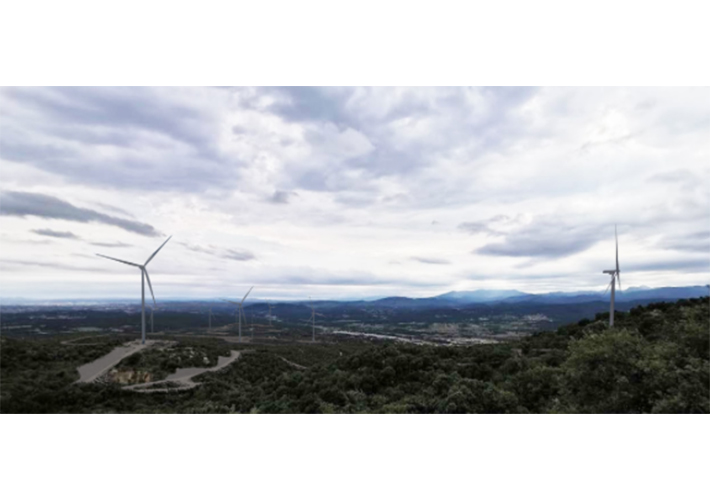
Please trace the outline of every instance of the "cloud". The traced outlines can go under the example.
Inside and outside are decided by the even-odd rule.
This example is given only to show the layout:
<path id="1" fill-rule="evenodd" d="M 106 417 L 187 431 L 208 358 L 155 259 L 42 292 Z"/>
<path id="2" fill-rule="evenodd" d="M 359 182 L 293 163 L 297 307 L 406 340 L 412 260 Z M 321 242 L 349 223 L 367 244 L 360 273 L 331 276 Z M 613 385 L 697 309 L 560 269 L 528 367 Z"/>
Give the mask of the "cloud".
<path id="1" fill-rule="evenodd" d="M 276 204 L 288 204 L 292 196 L 297 196 L 297 193 L 292 192 L 276 190 L 273 195 L 269 199 L 269 201 Z"/>
<path id="2" fill-rule="evenodd" d="M 197 192 L 216 186 L 229 187 L 239 182 L 238 171 L 245 163 L 238 158 L 225 156 L 219 142 L 221 122 L 218 111 L 205 103 L 221 106 L 229 96 L 218 89 L 185 89 L 81 87 L 40 88 L 15 87 L 3 89 L 0 144 L 0 157 L 13 162 L 27 164 L 70 180 L 78 184 L 151 191 L 157 188 L 173 191 Z"/>
<path id="3" fill-rule="evenodd" d="M 80 239 L 78 236 L 71 232 L 54 231 L 50 229 L 37 229 L 31 231 L 39 235 L 57 238 L 72 239 L 76 240 Z"/>
<path id="4" fill-rule="evenodd" d="M 3 257 L 31 261 L 49 247 L 13 238 L 46 240 L 70 254 L 139 244 L 131 236 L 170 228 L 186 237 L 189 246 L 175 246 L 175 259 L 161 259 L 159 269 L 175 269 L 186 276 L 174 294 L 187 296 L 211 276 L 228 289 L 233 280 L 223 277 L 225 268 L 239 267 L 238 280 L 268 280 L 279 291 L 282 280 L 294 280 L 290 293 L 302 293 L 319 283 L 324 297 L 343 283 L 351 294 L 373 295 L 386 289 L 396 294 L 422 295 L 435 280 L 442 288 L 493 287 L 533 290 L 550 286 L 550 271 L 567 275 L 554 281 L 571 288 L 586 284 L 582 275 L 595 276 L 613 254 L 613 223 L 619 220 L 623 262 L 691 261 L 710 255 L 706 230 L 710 211 L 705 151 L 710 124 L 709 89 L 389 87 L 301 88 L 0 88 L 0 167 L 7 196 L 0 194 Z M 49 294 L 64 287 L 87 291 L 57 278 L 55 288 L 39 286 L 45 269 L 28 267 L 5 287 Z M 710 274 L 639 273 L 649 286 L 707 280 Z M 74 232 L 80 239 L 37 236 L 36 228 Z M 112 232 L 138 220 L 152 224 L 130 234 Z M 473 265 L 489 276 L 477 281 L 466 266 Z M 115 279 L 111 287 L 132 289 Z M 451 259 L 449 265 L 430 262 Z M 22 192 L 45 193 L 47 198 Z"/>
<path id="5" fill-rule="evenodd" d="M 461 230 L 466 232 L 470 234 L 489 233 L 490 231 L 488 227 L 488 223 L 484 222 L 465 222 L 460 224 L 459 224 L 458 228 Z"/>
<path id="6" fill-rule="evenodd" d="M 212 245 L 201 245 L 191 244 L 183 242 L 179 242 L 180 245 L 191 251 L 209 255 L 219 258 L 224 258 L 239 261 L 247 261 L 256 259 L 256 256 L 252 252 L 245 250 L 220 249 Z"/>
<path id="7" fill-rule="evenodd" d="M 414 256 L 409 258 L 411 260 L 426 264 L 439 265 L 448 265 L 452 262 L 444 259 L 434 258 L 420 257 Z"/>
<path id="8" fill-rule="evenodd" d="M 673 271 L 700 272 L 710 272 L 710 257 L 705 258 L 685 259 L 667 259 L 643 262 L 631 262 L 621 266 L 622 277 L 625 271 Z"/>
<path id="9" fill-rule="evenodd" d="M 246 251 L 225 250 L 222 255 L 227 258 L 233 260 L 241 261 L 245 261 L 252 260 L 256 258 L 252 252 Z"/>
<path id="10" fill-rule="evenodd" d="M 110 248 L 123 248 L 132 247 L 133 245 L 117 242 L 113 243 L 101 242 L 92 242 L 91 245 L 96 246 Z"/>
<path id="11" fill-rule="evenodd" d="M 504 214 L 499 214 L 484 220 L 460 223 L 458 226 L 459 229 L 470 234 L 484 234 L 498 236 L 505 234 L 505 230 L 510 228 L 521 222 L 523 218 L 521 214 L 517 214 L 514 218 Z"/>
<path id="12" fill-rule="evenodd" d="M 690 184 L 698 182 L 700 180 L 697 175 L 687 169 L 675 169 L 670 171 L 653 175 L 647 179 L 648 182 L 665 184 L 670 183 L 677 183 Z"/>
<path id="13" fill-rule="evenodd" d="M 23 268 L 28 267 L 36 267 L 53 269 L 57 270 L 91 272 L 94 273 L 104 273 L 107 271 L 99 267 L 77 266 L 56 262 L 29 261 L 18 259 L 1 259 L 0 263 L 5 269 L 7 271 L 22 271 Z M 122 271 L 122 273 L 127 273 L 127 271 Z"/>
<path id="14" fill-rule="evenodd" d="M 118 207 L 108 204 L 99 202 L 95 202 L 94 204 L 99 207 L 103 208 L 105 210 L 111 211 L 117 213 L 133 218 L 135 216 L 134 215 L 127 211 Z"/>
<path id="15" fill-rule="evenodd" d="M 319 152 L 335 149 L 339 151 L 337 165 L 327 164 L 327 175 L 320 167 L 321 177 L 302 175 L 296 180 L 302 189 L 312 189 L 310 181 L 316 181 L 317 190 L 343 190 L 347 185 L 356 190 L 378 190 L 373 184 L 359 182 L 351 176 L 354 170 L 365 171 L 369 180 L 392 176 L 405 176 L 433 166 L 439 161 L 449 159 L 452 153 L 467 155 L 470 162 L 495 151 L 499 153 L 513 146 L 523 138 L 529 123 L 519 110 L 536 95 L 538 89 L 527 87 L 503 88 L 416 88 L 316 88 L 261 88 L 271 102 L 265 109 L 292 124 L 299 125 L 308 131 L 306 139 L 310 147 Z"/>
<path id="16" fill-rule="evenodd" d="M 685 252 L 698 252 L 710 255 L 710 231 L 697 231 L 695 232 L 689 233 L 677 236 L 666 237 L 661 240 L 659 245 L 661 248 Z"/>
<path id="17" fill-rule="evenodd" d="M 540 217 L 527 224 L 507 232 L 502 242 L 488 243 L 472 252 L 481 255 L 551 259 L 570 256 L 588 249 L 601 239 L 609 237 L 603 232 L 606 226 L 578 224 L 580 225 L 573 225 L 551 217 Z"/>
<path id="18" fill-rule="evenodd" d="M 97 222 L 118 227 L 127 231 L 146 236 L 157 236 L 161 235 L 151 225 L 111 216 L 89 209 L 80 208 L 52 196 L 27 192 L 5 191 L 1 193 L 0 215 L 21 217 L 32 216 L 48 219 L 58 219 L 85 223 L 92 222 Z"/>

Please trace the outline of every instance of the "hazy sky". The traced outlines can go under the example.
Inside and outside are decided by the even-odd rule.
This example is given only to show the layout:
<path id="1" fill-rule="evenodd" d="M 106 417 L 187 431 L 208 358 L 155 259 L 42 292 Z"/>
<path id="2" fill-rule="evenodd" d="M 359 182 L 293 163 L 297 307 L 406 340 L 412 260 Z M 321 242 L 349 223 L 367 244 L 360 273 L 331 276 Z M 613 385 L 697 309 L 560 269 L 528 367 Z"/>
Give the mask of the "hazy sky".
<path id="1" fill-rule="evenodd" d="M 623 287 L 707 284 L 710 280 L 710 88 L 293 88 L 0 88 L 0 267 L 3 297 L 48 298 L 138 297 L 141 274 L 135 269 L 94 256 L 97 252 L 141 263 L 171 234 L 173 238 L 149 266 L 157 298 L 240 297 L 253 284 L 255 297 L 326 299 L 395 295 L 428 296 L 456 289 L 513 288 L 530 292 L 605 288 L 614 259 L 614 223 L 618 224 Z"/>

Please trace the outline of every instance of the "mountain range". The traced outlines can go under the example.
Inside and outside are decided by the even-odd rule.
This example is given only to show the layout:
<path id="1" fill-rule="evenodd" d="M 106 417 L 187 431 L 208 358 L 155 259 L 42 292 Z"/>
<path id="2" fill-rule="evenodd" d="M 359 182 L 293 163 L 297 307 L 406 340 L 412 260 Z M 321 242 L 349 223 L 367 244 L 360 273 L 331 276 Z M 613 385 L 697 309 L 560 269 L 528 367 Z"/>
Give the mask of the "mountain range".
<path id="1" fill-rule="evenodd" d="M 542 304 L 569 304 L 602 301 L 609 301 L 608 294 L 584 291 L 572 292 L 554 292 L 542 294 L 535 294 L 527 293 L 516 290 L 475 290 L 473 291 L 453 291 L 440 295 L 428 298 L 389 297 L 371 301 L 349 301 L 368 305 L 395 308 L 408 308 L 453 307 L 475 304 L 535 303 Z M 616 291 L 616 303 L 646 301 L 655 301 L 674 300 L 703 297 L 709 295 L 710 285 L 703 286 L 673 287 L 652 288 L 644 287 L 633 287 L 620 291 Z M 320 304 L 332 301 L 324 301 Z"/>

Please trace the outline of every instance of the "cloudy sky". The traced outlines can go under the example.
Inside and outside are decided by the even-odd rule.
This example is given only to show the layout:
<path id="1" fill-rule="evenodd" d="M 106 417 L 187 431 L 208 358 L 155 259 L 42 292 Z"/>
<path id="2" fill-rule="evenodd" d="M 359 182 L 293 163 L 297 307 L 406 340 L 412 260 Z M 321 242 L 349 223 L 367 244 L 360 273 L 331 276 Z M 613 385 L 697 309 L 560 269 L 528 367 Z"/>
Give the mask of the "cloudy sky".
<path id="1" fill-rule="evenodd" d="M 703 285 L 710 281 L 710 94 L 709 88 L 0 88 L 0 267 L 3 298 L 131 298 L 140 292 L 140 274 L 136 269 L 96 257 L 97 252 L 141 263 L 170 235 L 174 237 L 148 266 L 157 298 L 239 297 L 252 285 L 260 298 L 367 298 L 391 295 L 430 296 L 451 290 L 512 289 L 534 292 L 605 289 L 608 280 L 600 271 L 614 267 L 614 223 L 618 225 L 623 286 Z"/>

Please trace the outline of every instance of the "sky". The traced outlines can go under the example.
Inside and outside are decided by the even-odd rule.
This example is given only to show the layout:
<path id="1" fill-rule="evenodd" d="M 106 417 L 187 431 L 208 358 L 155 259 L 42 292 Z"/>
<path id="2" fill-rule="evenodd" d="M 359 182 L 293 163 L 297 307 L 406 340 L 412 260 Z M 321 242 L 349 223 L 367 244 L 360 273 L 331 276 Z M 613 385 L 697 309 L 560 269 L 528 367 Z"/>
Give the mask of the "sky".
<path id="1" fill-rule="evenodd" d="M 532 293 L 605 289 L 609 279 L 601 271 L 614 268 L 614 225 L 618 228 L 622 287 L 705 285 L 710 279 L 710 88 L 491 88 L 435 87 L 325 88 L 84 88 L 0 87 L 0 266 L 2 299 L 67 299 L 134 298 L 140 295 L 140 271 L 95 255 L 99 253 L 142 264 L 171 234 L 172 238 L 148 266 L 157 299 L 238 298 L 254 285 L 254 298 L 289 299 L 347 299 L 392 296 L 428 297 L 453 290 L 514 289 Z"/>

